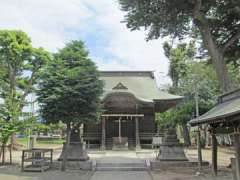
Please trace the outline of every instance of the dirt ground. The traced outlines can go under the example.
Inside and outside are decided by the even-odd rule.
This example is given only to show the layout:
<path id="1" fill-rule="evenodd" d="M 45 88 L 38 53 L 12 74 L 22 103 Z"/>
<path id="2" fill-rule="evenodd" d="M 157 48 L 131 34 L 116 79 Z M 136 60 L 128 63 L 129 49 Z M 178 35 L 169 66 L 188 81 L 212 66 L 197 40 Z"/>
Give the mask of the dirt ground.
<path id="1" fill-rule="evenodd" d="M 202 170 L 201 173 L 195 170 L 190 168 L 186 169 L 187 168 L 181 168 L 175 169 L 150 172 L 142 171 L 100 171 L 94 172 L 90 171 L 70 170 L 64 172 L 54 169 L 52 169 L 43 173 L 39 173 L 37 172 L 33 173 L 25 172 L 20 172 L 20 167 L 16 166 L 6 166 L 0 168 L 0 180 L 124 180 L 122 179 L 129 180 L 231 180 L 232 176 L 230 170 L 226 169 L 221 169 L 218 174 L 218 177 L 213 177 L 208 169 Z"/>
<path id="2" fill-rule="evenodd" d="M 65 172 L 60 172 L 56 167 L 52 169 L 42 173 L 36 173 L 22 172 L 20 171 L 21 151 L 15 151 L 13 154 L 13 162 L 16 164 L 12 166 L 0 166 L 0 180 L 111 180 L 109 179 L 120 180 L 124 179 L 129 180 L 227 180 L 231 180 L 232 178 L 231 169 L 227 168 L 230 163 L 230 158 L 234 156 L 233 151 L 229 148 L 219 148 L 218 155 L 219 170 L 217 178 L 212 176 L 210 167 L 206 167 L 199 172 L 198 169 L 188 168 L 181 168 L 181 167 L 173 169 L 174 168 L 157 171 L 147 172 L 135 171 L 137 172 L 130 171 L 126 172 L 118 171 L 113 172 L 109 171 L 99 171 L 95 172 L 87 171 L 73 170 L 69 170 Z M 142 159 L 150 159 L 155 158 L 156 152 L 149 150 L 142 150 L 142 152 L 136 157 Z M 47 145 L 41 145 L 41 147 L 50 148 L 54 148 L 54 161 L 58 158 L 61 152 L 61 145 L 55 145 L 51 146 Z M 189 159 L 197 159 L 197 149 L 187 149 L 186 153 Z M 211 149 L 203 149 L 203 160 L 211 162 Z M 102 158 L 103 155 L 100 153 L 93 153 L 89 152 L 90 158 L 95 159 Z M 133 152 L 128 153 L 131 155 Z M 111 152 L 108 153 L 111 154 Z M 54 162 L 57 163 L 57 161 Z"/>

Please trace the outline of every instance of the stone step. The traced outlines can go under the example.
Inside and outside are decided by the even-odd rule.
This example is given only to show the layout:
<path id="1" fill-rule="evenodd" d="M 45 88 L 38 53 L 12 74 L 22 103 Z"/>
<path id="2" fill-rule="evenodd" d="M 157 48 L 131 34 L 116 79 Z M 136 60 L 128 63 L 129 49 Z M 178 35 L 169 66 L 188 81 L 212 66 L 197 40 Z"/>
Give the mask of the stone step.
<path id="1" fill-rule="evenodd" d="M 146 163 L 142 162 L 143 163 L 97 163 L 96 166 L 96 170 L 101 171 L 144 171 L 148 170 Z"/>
<path id="2" fill-rule="evenodd" d="M 146 171 L 149 169 L 146 167 L 96 167 L 96 170 L 99 171 Z"/>
<path id="3" fill-rule="evenodd" d="M 143 161 L 142 163 L 97 163 L 96 166 L 99 167 L 146 167 L 146 165 Z"/>

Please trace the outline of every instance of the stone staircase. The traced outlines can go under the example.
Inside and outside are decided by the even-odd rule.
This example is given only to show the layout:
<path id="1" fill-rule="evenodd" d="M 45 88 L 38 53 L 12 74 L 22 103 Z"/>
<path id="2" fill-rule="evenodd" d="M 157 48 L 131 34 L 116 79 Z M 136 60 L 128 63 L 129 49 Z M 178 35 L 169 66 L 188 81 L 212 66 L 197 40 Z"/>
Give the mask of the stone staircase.
<path id="1" fill-rule="evenodd" d="M 146 161 L 141 161 L 143 162 L 136 162 L 122 163 L 118 163 L 112 162 L 114 163 L 109 163 L 97 162 L 96 165 L 96 170 L 99 171 L 147 171 L 149 169 L 147 165 Z"/>

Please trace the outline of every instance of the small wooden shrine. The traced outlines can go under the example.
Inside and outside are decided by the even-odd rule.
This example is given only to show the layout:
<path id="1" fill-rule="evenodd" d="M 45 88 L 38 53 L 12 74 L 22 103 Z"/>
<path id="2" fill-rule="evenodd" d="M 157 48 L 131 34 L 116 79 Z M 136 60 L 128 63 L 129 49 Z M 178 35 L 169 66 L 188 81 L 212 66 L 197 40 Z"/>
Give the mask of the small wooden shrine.
<path id="1" fill-rule="evenodd" d="M 104 83 L 104 93 L 102 97 L 102 104 L 104 111 L 101 116 L 101 121 L 96 124 L 84 124 L 84 139 L 87 143 L 87 147 L 101 147 L 102 150 L 109 149 L 118 149 L 141 148 L 141 146 L 147 146 L 151 147 L 153 137 L 157 131 L 155 120 L 155 112 L 163 112 L 177 104 L 183 97 L 169 94 L 158 89 L 156 85 L 156 81 L 154 77 L 153 72 L 149 71 L 103 71 L 101 74 L 101 79 Z"/>
<path id="2" fill-rule="evenodd" d="M 211 110 L 199 117 L 190 121 L 190 125 L 195 126 L 201 126 L 202 124 L 206 124 L 210 127 L 209 128 L 212 138 L 212 170 L 214 175 L 217 175 L 217 151 L 218 143 L 216 137 L 217 134 L 221 133 L 228 133 L 232 135 L 232 138 L 234 142 L 235 152 L 235 157 L 232 161 L 232 166 L 234 175 L 234 179 L 239 180 L 240 180 L 240 89 L 224 94 L 218 98 L 218 102 L 215 107 L 211 109 Z"/>

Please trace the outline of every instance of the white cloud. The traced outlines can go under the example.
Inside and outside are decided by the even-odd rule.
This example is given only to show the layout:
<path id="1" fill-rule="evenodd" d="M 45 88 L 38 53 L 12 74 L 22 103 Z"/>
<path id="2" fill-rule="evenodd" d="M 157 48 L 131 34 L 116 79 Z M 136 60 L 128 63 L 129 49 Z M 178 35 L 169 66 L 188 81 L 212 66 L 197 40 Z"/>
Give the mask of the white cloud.
<path id="1" fill-rule="evenodd" d="M 124 13 L 119 10 L 119 6 L 117 0 L 33 0 L 0 0 L 0 28 L 3 29 L 21 29 L 27 32 L 31 37 L 35 46 L 42 46 L 51 51 L 56 51 L 56 49 L 63 47 L 64 43 L 72 39 L 82 37 L 95 29 L 99 29 L 99 34 L 95 35 L 106 42 L 98 47 L 100 55 L 90 51 L 90 52 L 100 69 L 109 70 L 156 70 L 162 72 L 166 76 L 168 69 L 168 62 L 163 52 L 162 45 L 163 40 L 156 40 L 148 42 L 145 41 L 145 34 L 141 31 L 130 32 L 123 23 L 119 22 L 123 20 Z M 101 52 L 106 54 L 102 56 Z M 170 82 L 167 80 L 161 80 L 164 81 Z M 104 37 L 99 37 L 103 35 L 104 33 Z M 87 41 L 88 37 L 84 40 Z M 106 59 L 102 57 L 107 57 Z"/>
<path id="2" fill-rule="evenodd" d="M 0 28 L 16 29 L 20 29 L 27 32 L 32 38 L 34 46 L 42 46 L 52 51 L 56 50 L 58 48 L 63 46 L 65 42 L 72 38 L 67 36 L 66 35 L 66 29 L 75 28 L 85 27 L 86 20 L 92 15 L 90 11 L 77 0 L 34 0 L 10 0 L 6 1 L 2 0 L 0 2 Z"/>

